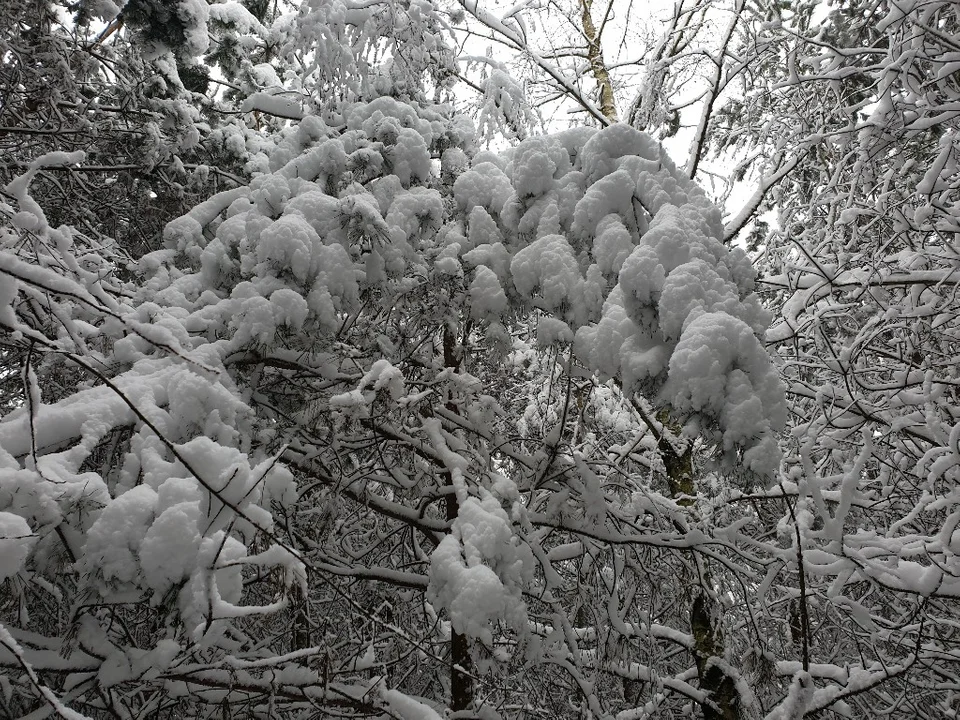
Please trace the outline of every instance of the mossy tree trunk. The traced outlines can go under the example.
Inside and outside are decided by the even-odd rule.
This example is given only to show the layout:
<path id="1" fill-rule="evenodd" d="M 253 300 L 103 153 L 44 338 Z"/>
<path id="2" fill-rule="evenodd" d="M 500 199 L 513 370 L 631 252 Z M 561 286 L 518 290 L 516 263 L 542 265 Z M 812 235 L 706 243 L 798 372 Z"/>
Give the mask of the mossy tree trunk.
<path id="1" fill-rule="evenodd" d="M 724 656 L 724 643 L 714 599 L 708 587 L 702 587 L 709 583 L 709 575 L 700 580 L 701 587 L 694 594 L 690 610 L 690 626 L 694 641 L 693 652 L 700 688 L 707 693 L 711 702 L 701 704 L 704 720 L 741 720 L 739 697 L 734 681 L 716 661 L 722 661 Z M 693 443 L 686 443 L 682 450 L 678 450 L 678 444 L 666 435 L 671 432 L 664 412 L 658 418 L 662 423 L 663 431 L 660 436 L 659 448 L 665 468 L 670 493 L 681 506 L 689 507 L 693 505 L 696 492 L 693 458 Z"/>

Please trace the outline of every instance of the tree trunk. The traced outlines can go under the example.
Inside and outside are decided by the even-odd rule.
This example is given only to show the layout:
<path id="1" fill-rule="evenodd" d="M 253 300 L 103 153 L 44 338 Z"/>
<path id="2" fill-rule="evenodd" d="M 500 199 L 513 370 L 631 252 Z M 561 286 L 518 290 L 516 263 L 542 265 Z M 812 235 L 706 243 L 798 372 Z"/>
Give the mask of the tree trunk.
<path id="1" fill-rule="evenodd" d="M 610 75 L 603 58 L 600 34 L 593 22 L 591 11 L 593 0 L 581 0 L 583 33 L 587 41 L 587 52 L 592 72 L 598 85 L 600 97 L 600 109 L 604 116 L 612 122 L 617 122 L 618 119 Z"/>
<path id="2" fill-rule="evenodd" d="M 723 659 L 723 639 L 713 607 L 713 601 L 705 589 L 701 589 L 692 602 L 690 613 L 690 625 L 694 640 L 693 656 L 697 669 L 700 689 L 709 694 L 711 704 L 705 703 L 701 704 L 704 720 L 740 720 L 739 697 L 734 681 L 717 664 L 709 662 L 714 658 Z M 693 503 L 696 490 L 694 481 L 692 443 L 680 454 L 666 436 L 670 430 L 666 413 L 661 413 L 658 418 L 664 426 L 665 431 L 658 444 L 666 471 L 670 492 L 680 505 L 690 507 Z"/>
<path id="3" fill-rule="evenodd" d="M 690 618 L 691 629 L 694 637 L 694 659 L 697 667 L 700 689 L 708 692 L 714 706 L 704 703 L 702 707 L 704 720 L 740 720 L 738 696 L 734 681 L 718 665 L 709 663 L 712 658 L 723 658 L 723 638 L 718 627 L 711 607 L 713 603 L 705 593 L 701 593 L 694 600 L 691 607 Z"/>
<path id="4" fill-rule="evenodd" d="M 469 651 L 469 638 L 451 627 L 451 688 L 450 711 L 455 712 L 469 709 L 473 702 L 473 688 L 471 675 L 472 663 Z M 444 366 L 456 370 L 460 365 L 455 334 L 449 327 L 445 327 L 443 337 Z M 448 492 L 445 499 L 446 519 L 451 522 L 457 518 L 459 511 L 459 503 L 453 485 L 452 479 L 448 474 L 446 481 Z M 454 403 L 447 403 L 447 409 L 454 413 L 458 411 Z"/>

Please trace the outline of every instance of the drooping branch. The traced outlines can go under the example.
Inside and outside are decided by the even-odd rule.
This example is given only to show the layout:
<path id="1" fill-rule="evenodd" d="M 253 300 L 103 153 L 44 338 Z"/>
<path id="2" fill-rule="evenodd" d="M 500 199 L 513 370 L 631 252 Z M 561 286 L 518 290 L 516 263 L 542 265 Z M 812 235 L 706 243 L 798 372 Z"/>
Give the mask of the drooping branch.
<path id="1" fill-rule="evenodd" d="M 695 178 L 705 151 L 705 144 L 709 125 L 713 118 L 716 103 L 728 80 L 724 75 L 729 71 L 727 67 L 727 53 L 737 27 L 741 20 L 741 14 L 745 5 L 745 0 L 736 0 L 730 20 L 724 32 L 719 46 L 711 57 L 712 70 L 702 107 L 696 131 L 690 146 L 686 171 L 689 178 Z"/>

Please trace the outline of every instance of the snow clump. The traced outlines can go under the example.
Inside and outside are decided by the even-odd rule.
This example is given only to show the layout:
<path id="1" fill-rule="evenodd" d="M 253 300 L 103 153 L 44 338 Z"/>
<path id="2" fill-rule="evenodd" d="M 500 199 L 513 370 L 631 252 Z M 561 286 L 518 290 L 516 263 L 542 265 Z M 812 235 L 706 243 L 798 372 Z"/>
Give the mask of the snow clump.
<path id="1" fill-rule="evenodd" d="M 18 573 L 29 554 L 32 542 L 35 539 L 29 526 L 24 518 L 9 512 L 0 512 L 0 583 Z"/>
<path id="2" fill-rule="evenodd" d="M 462 502 L 450 533 L 445 536 L 431 556 L 429 595 L 430 601 L 446 609 L 455 630 L 491 646 L 493 642 L 493 626 L 501 622 L 521 633 L 526 623 L 526 610 L 521 593 L 526 584 L 532 580 L 533 558 L 531 551 L 514 533 L 509 518 L 497 499 L 488 492 L 481 490 L 482 498 L 470 497 Z"/>
<path id="3" fill-rule="evenodd" d="M 532 307 L 540 312 L 538 339 L 540 345 L 572 343 L 577 358 L 602 379 L 615 378 L 628 393 L 638 393 L 670 412 L 674 421 L 718 446 L 725 465 L 765 478 L 775 472 L 779 459 L 775 437 L 786 422 L 784 391 L 761 341 L 771 319 L 754 292 L 755 272 L 745 252 L 724 243 L 721 213 L 696 184 L 678 171 L 657 141 L 624 124 L 598 131 L 580 130 L 529 139 L 499 158 L 481 152 L 455 182 L 454 195 L 467 223 L 471 314 L 476 319 L 498 324 L 509 311 L 504 299 L 515 309 Z M 501 247 L 509 259 L 509 272 L 494 267 Z"/>

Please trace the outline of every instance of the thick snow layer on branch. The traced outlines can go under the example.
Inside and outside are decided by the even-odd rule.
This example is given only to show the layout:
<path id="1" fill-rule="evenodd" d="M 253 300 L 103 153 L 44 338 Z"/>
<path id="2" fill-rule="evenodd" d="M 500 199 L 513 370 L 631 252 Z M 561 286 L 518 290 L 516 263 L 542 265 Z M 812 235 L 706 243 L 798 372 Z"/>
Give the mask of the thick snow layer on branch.
<path id="1" fill-rule="evenodd" d="M 234 1 L 219 3 L 213 3 L 208 6 L 211 20 L 232 25 L 239 33 L 255 33 L 264 38 L 268 38 L 269 32 L 242 3 Z"/>
<path id="2" fill-rule="evenodd" d="M 162 598 L 166 591 L 185 578 L 193 570 L 201 539 L 199 525 L 201 518 L 199 499 L 178 503 L 163 510 L 152 523 L 141 543 L 139 555 L 146 585 L 154 590 L 156 599 Z"/>
<path id="3" fill-rule="evenodd" d="M 157 499 L 157 494 L 152 488 L 140 485 L 114 499 L 103 511 L 88 533 L 87 543 L 84 549 L 84 569 L 107 583 L 134 583 L 140 576 L 138 557 L 141 545 L 155 516 Z"/>
<path id="4" fill-rule="evenodd" d="M 484 265 L 479 265 L 476 269 L 475 276 L 470 288 L 471 315 L 477 319 L 490 319 L 499 315 L 507 309 L 508 301 L 495 272 Z"/>
<path id="5" fill-rule="evenodd" d="M 264 265 L 259 270 L 261 274 L 267 274 L 272 267 L 282 271 L 287 269 L 301 282 L 305 281 L 311 270 L 311 260 L 315 253 L 314 248 L 323 244 L 320 238 L 311 226 L 300 215 L 284 215 L 260 233 L 260 240 L 256 246 L 257 259 Z"/>
<path id="6" fill-rule="evenodd" d="M 609 214 L 600 220 L 597 225 L 596 235 L 592 249 L 592 253 L 601 272 L 607 277 L 617 277 L 626 259 L 631 255 L 635 245 L 633 237 L 618 214 Z"/>
<path id="7" fill-rule="evenodd" d="M 241 107 L 241 112 L 260 112 L 282 118 L 297 120 L 302 119 L 304 115 L 301 103 L 293 98 L 265 92 L 256 92 L 245 99 Z"/>
<path id="8" fill-rule="evenodd" d="M 215 606 L 239 604 L 242 595 L 243 579 L 240 561 L 247 556 L 246 547 L 234 537 L 219 531 L 203 539 L 196 557 L 195 569 L 179 592 L 178 605 L 188 632 L 196 639 L 222 630 L 223 620 L 215 620 L 211 613 Z"/>
<path id="9" fill-rule="evenodd" d="M 467 212 L 478 206 L 492 214 L 500 214 L 513 191 L 510 181 L 501 168 L 491 162 L 482 162 L 475 165 L 457 179 L 454 185 L 454 196 L 462 209 Z"/>
<path id="10" fill-rule="evenodd" d="M 511 160 L 511 180 L 514 190 L 520 198 L 529 197 L 540 197 L 552 189 L 556 185 L 555 174 L 563 174 L 570 169 L 569 159 L 564 149 L 548 142 L 541 138 L 533 138 L 518 147 Z"/>
<path id="11" fill-rule="evenodd" d="M 548 235 L 537 240 L 515 254 L 511 264 L 511 272 L 516 290 L 525 298 L 537 297 L 542 300 L 543 309 L 563 313 L 569 309 L 574 312 L 582 307 L 582 280 L 577 260 L 566 238 L 560 235 Z"/>
<path id="12" fill-rule="evenodd" d="M 784 423 L 782 389 L 758 340 L 771 320 L 752 293 L 754 281 L 752 265 L 741 250 L 724 246 L 719 213 L 695 185 L 678 172 L 656 143 L 627 127 L 617 126 L 594 134 L 577 156 L 588 186 L 576 208 L 572 229 L 587 238 L 600 271 L 607 277 L 617 274 L 618 286 L 607 297 L 599 324 L 579 329 L 576 347 L 581 358 L 604 375 L 620 377 L 628 389 L 642 389 L 686 419 L 696 419 L 705 426 L 720 427 L 724 451 L 733 459 L 739 449 L 745 449 L 744 466 L 762 475 L 775 470 L 777 454 L 773 435 Z M 739 321 L 752 340 L 737 345 L 746 355 L 726 363 L 696 365 L 672 359 L 677 349 L 697 347 L 708 355 L 720 336 L 710 336 L 692 323 L 705 312 Z M 720 384 L 716 405 L 693 405 L 667 390 L 693 384 Z M 728 380 L 726 367 L 740 367 L 739 362 L 749 362 L 756 387 L 746 385 L 738 375 Z M 748 413 L 748 406 L 761 413 L 748 423 L 734 428 Z"/>
<path id="13" fill-rule="evenodd" d="M 30 547 L 35 538 L 26 520 L 20 516 L 9 512 L 0 511 L 0 582 L 15 575 L 21 568 L 30 551 Z"/>
<path id="14" fill-rule="evenodd" d="M 533 558 L 529 548 L 514 535 L 509 518 L 494 496 L 484 491 L 483 498 L 470 497 L 462 502 L 450 535 L 445 536 L 431 557 L 429 594 L 432 602 L 446 609 L 456 630 L 490 645 L 493 640 L 492 625 L 502 622 L 519 631 L 526 625 L 526 611 L 521 595 L 523 587 L 532 578 Z"/>
<path id="15" fill-rule="evenodd" d="M 390 712 L 403 720 L 441 720 L 441 716 L 429 706 L 396 690 L 388 689 L 380 689 L 380 695 Z"/>
<path id="16" fill-rule="evenodd" d="M 743 464 L 759 476 L 770 476 L 777 470 L 778 456 L 775 434 L 786 422 L 786 406 L 779 377 L 763 346 L 752 329 L 742 321 L 723 311 L 698 314 L 684 330 L 670 358 L 668 379 L 661 395 L 677 410 L 695 413 L 720 429 L 723 449 L 728 452 L 738 447 L 744 447 Z"/>
<path id="17" fill-rule="evenodd" d="M 655 141 L 630 127 L 618 125 L 596 132 L 542 137 L 525 141 L 498 161 L 484 154 L 455 183 L 454 194 L 462 211 L 469 215 L 469 251 L 462 256 L 469 264 L 492 269 L 509 302 L 514 288 L 518 297 L 551 316 L 540 323 L 541 344 L 565 341 L 574 330 L 577 356 L 602 376 L 619 378 L 628 392 L 640 392 L 671 411 L 678 421 L 700 427 L 719 443 L 726 459 L 758 475 L 769 475 L 777 466 L 775 436 L 785 421 L 783 391 L 759 340 L 771 320 L 753 292 L 755 276 L 750 260 L 741 250 L 723 244 L 721 216 L 700 188 L 679 172 Z M 505 313 L 489 271 L 477 269 L 470 292 L 473 318 L 493 322 Z M 510 288 L 495 263 L 497 247 L 504 247 L 510 255 Z M 693 400 L 676 388 L 712 388 L 709 401 Z M 732 344 L 728 340 L 730 326 L 745 334 Z M 714 361 L 693 362 L 702 355 Z"/>
<path id="18" fill-rule="evenodd" d="M 130 423 L 134 416 L 124 396 L 102 386 L 86 390 L 82 390 L 55 404 L 41 406 L 36 410 L 34 442 L 40 449 L 79 439 L 93 446 L 113 427 Z M 134 406 L 142 399 L 159 392 L 165 397 L 168 384 L 181 368 L 173 366 L 149 369 L 144 365 L 141 372 L 135 372 L 117 380 L 116 385 Z M 29 453 L 31 440 L 28 416 L 25 409 L 9 414 L 0 421 L 0 446 L 15 457 Z"/>
<path id="19" fill-rule="evenodd" d="M 194 57 L 202 55 L 207 49 L 209 45 L 209 37 L 207 27 L 207 23 L 209 16 L 209 6 L 206 0 L 179 0 L 177 7 L 177 15 L 184 25 L 185 31 L 185 40 L 183 51 L 188 55 Z"/>

